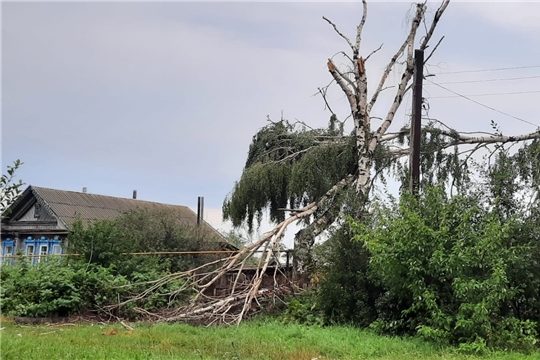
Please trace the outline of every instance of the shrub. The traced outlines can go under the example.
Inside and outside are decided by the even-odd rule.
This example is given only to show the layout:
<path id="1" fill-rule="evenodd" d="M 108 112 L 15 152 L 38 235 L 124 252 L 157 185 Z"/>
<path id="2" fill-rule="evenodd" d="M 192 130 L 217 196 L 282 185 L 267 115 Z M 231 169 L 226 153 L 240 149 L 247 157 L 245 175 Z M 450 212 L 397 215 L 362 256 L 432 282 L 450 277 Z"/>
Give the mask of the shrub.
<path id="1" fill-rule="evenodd" d="M 216 258 L 214 255 L 127 255 L 133 252 L 160 252 L 193 251 L 215 249 L 217 245 L 217 240 L 203 228 L 179 223 L 179 213 L 172 211 L 157 211 L 140 209 L 124 213 L 114 220 L 97 221 L 84 226 L 81 220 L 75 221 L 68 236 L 68 244 L 70 252 L 81 254 L 83 261 L 107 267 L 114 266 L 113 273 L 125 276 L 131 281 L 133 273 L 148 272 L 174 272 L 183 271 L 203 264 Z"/>
<path id="2" fill-rule="evenodd" d="M 425 194 L 418 200 L 410 196 L 404 196 L 398 208 L 383 211 L 375 226 L 366 226 L 363 222 L 349 221 L 357 241 L 365 246 L 370 253 L 369 266 L 386 290 L 385 295 L 379 298 L 375 307 L 379 316 L 372 326 L 381 331 L 397 333 L 415 333 L 430 340 L 463 344 L 463 348 L 481 350 L 482 346 L 526 349 L 534 346 L 536 337 L 535 323 L 531 321 L 531 315 L 538 316 L 540 309 L 532 310 L 529 306 L 527 315 L 516 311 L 515 304 L 529 287 L 520 281 L 518 274 L 526 275 L 534 273 L 535 262 L 527 263 L 532 247 L 518 242 L 514 235 L 522 222 L 514 217 L 502 219 L 498 213 L 480 205 L 480 201 L 474 196 L 456 196 L 449 198 L 441 187 L 427 189 Z M 398 311 L 385 311 L 385 297 L 398 306 Z"/>
<path id="3" fill-rule="evenodd" d="M 109 269 L 94 265 L 90 266 L 77 262 L 68 262 L 58 259 L 51 258 L 32 266 L 28 261 L 22 260 L 15 265 L 2 266 L 0 292 L 0 308 L 3 315 L 38 317 L 49 316 L 67 316 L 88 309 L 95 309 L 117 298 L 114 286 L 125 284 L 125 279 L 121 277 L 114 277 Z"/>
<path id="4" fill-rule="evenodd" d="M 352 240 L 353 235 L 350 230 L 349 226 L 346 224 L 339 229 L 334 231 L 330 239 L 322 246 L 326 247 L 325 255 L 319 261 L 319 269 L 321 273 L 319 299 L 321 308 L 324 313 L 326 323 L 347 323 L 362 326 L 368 326 L 378 317 L 375 308 L 377 299 L 381 296 L 383 289 L 377 283 L 375 276 L 369 267 L 369 254 L 366 247 L 362 243 Z"/>
<path id="5" fill-rule="evenodd" d="M 294 323 L 311 326 L 314 325 L 324 326 L 324 315 L 320 308 L 316 292 L 311 291 L 300 294 L 292 298 L 287 301 L 287 306 L 280 318 L 283 323 Z"/>
<path id="6" fill-rule="evenodd" d="M 143 282 L 155 280 L 165 275 L 153 269 L 140 268 L 131 275 L 131 283 L 126 277 L 115 275 L 112 267 L 106 268 L 99 265 L 54 258 L 50 258 L 34 265 L 24 260 L 18 261 L 16 265 L 2 266 L 0 292 L 0 309 L 3 315 L 35 317 L 67 316 L 90 310 L 96 312 L 101 312 L 106 305 L 116 304 L 121 301 L 146 290 L 147 286 Z M 134 306 L 150 311 L 155 311 L 168 305 L 171 299 L 170 294 L 181 287 L 182 283 L 179 279 L 157 289 L 143 299 L 120 308 L 116 315 L 131 318 L 137 317 L 137 313 L 133 311 Z M 173 305 L 182 304 L 186 299 L 188 294 L 174 297 Z"/>

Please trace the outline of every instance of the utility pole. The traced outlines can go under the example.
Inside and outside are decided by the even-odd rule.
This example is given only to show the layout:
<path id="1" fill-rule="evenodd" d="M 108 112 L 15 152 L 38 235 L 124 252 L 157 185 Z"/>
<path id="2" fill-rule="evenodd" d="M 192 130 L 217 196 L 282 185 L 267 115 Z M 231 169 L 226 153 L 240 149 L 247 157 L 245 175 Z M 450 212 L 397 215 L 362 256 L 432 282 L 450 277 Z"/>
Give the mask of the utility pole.
<path id="1" fill-rule="evenodd" d="M 415 70 L 414 74 L 412 114 L 410 133 L 410 175 L 409 190 L 415 195 L 417 195 L 419 191 L 420 177 L 420 154 L 421 132 L 422 99 L 423 68 L 424 58 L 424 54 L 423 50 L 415 50 Z"/>

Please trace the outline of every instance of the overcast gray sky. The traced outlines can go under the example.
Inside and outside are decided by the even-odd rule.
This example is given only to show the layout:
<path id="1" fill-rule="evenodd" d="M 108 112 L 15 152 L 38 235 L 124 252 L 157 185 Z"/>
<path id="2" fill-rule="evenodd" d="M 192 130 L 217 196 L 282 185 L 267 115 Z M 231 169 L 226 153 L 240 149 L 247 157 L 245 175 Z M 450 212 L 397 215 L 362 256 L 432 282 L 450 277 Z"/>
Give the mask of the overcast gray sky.
<path id="1" fill-rule="evenodd" d="M 320 98 L 311 96 L 332 79 L 326 68 L 326 59 L 347 46 L 320 17 L 327 16 L 352 38 L 361 15 L 359 2 L 197 3 L 193 2 L 57 3 L 21 3 L 3 2 L 2 7 L 2 168 L 17 158 L 25 162 L 18 176 L 31 185 L 78 191 L 84 186 L 92 193 L 128 197 L 137 188 L 140 199 L 196 207 L 197 196 L 205 196 L 207 220 L 220 229 L 220 205 L 241 174 L 250 141 L 257 130 L 267 124 L 265 117 L 297 119 L 318 127 L 326 125 L 329 117 Z M 429 71 L 438 75 L 429 79 L 438 83 L 523 77 L 527 79 L 443 85 L 454 91 L 466 95 L 540 91 L 540 2 L 474 3 L 455 2 L 450 5 L 439 26 L 434 41 L 444 34 L 445 39 L 430 62 Z M 367 61 L 368 74 L 373 86 L 387 61 L 407 32 L 411 2 L 370 2 L 362 50 L 364 56 L 384 42 L 383 49 Z M 454 95 L 432 85 L 425 85 L 425 96 L 429 98 L 431 115 L 463 130 L 489 130 L 491 118 L 498 123 L 506 135 L 535 131 L 536 127 L 485 108 L 459 97 L 439 98 Z M 539 125 L 540 92 L 523 94 L 479 96 L 472 99 L 512 115 Z M 335 108 L 346 114 L 346 99 L 336 90 L 331 99 Z M 400 128 L 406 121 L 410 103 L 409 98 L 394 122 Z M 389 93 L 375 109 L 375 115 L 382 115 Z M 509 70 L 456 73 L 461 71 L 525 67 Z M 440 2 L 429 2 L 431 16 Z"/>

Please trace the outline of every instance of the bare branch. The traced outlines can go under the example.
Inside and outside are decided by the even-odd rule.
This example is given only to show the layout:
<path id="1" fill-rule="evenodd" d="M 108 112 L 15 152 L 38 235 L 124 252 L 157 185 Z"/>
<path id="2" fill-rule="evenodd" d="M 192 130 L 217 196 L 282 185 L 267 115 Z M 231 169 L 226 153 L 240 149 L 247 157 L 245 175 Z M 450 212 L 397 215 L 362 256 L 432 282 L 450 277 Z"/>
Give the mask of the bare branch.
<path id="1" fill-rule="evenodd" d="M 424 61 L 424 63 L 425 65 L 432 56 L 435 52 L 442 41 L 445 37 L 443 35 L 436 45 L 432 51 L 427 57 Z"/>
<path id="2" fill-rule="evenodd" d="M 363 13 L 362 18 L 358 26 L 357 25 L 356 45 L 353 49 L 354 54 L 354 58 L 357 58 L 360 50 L 361 40 L 362 31 L 366 21 L 367 13 L 367 2 L 366 0 L 362 0 L 363 6 Z"/>
<path id="3" fill-rule="evenodd" d="M 381 49 L 384 44 L 381 44 L 378 48 L 374 50 L 366 57 L 364 61 L 366 62 L 370 57 Z"/>
<path id="4" fill-rule="evenodd" d="M 387 133 L 380 139 L 380 143 L 389 141 L 394 140 L 402 135 L 407 133 L 411 131 L 410 130 L 406 128 L 402 128 L 399 132 L 391 133 Z"/>
<path id="5" fill-rule="evenodd" d="M 382 137 L 392 123 L 394 116 L 402 101 L 407 88 L 408 83 L 412 77 L 414 70 L 414 65 L 413 50 L 414 40 L 418 28 L 425 11 L 425 5 L 421 4 L 417 4 L 417 11 L 412 23 L 410 32 L 406 42 L 402 45 L 402 49 L 408 45 L 407 66 L 403 74 L 397 90 L 395 98 L 385 119 L 377 131 L 370 144 L 370 149 L 373 151 L 381 137 Z M 384 79 L 389 74 L 389 68 L 387 66 L 388 74 L 386 71 L 383 77 Z M 380 91 L 379 87 L 374 95 L 374 100 Z M 371 103 L 374 103 L 373 98 Z"/>
<path id="6" fill-rule="evenodd" d="M 371 100 L 367 107 L 367 113 L 369 114 L 377 99 L 381 92 L 384 85 L 398 58 L 404 53 L 405 49 L 411 42 L 411 36 L 413 40 L 422 17 L 425 9 L 423 5 L 419 4 L 417 9 L 417 13 L 414 19 L 409 36 L 405 40 L 401 46 L 391 59 L 387 65 L 377 88 L 372 96 Z"/>
<path id="7" fill-rule="evenodd" d="M 346 41 L 350 47 L 353 51 L 354 53 L 355 49 L 354 46 L 351 42 L 349 38 L 338 30 L 337 26 L 331 21 L 327 18 L 323 16 L 323 19 L 328 22 L 341 37 L 346 40 Z"/>
<path id="8" fill-rule="evenodd" d="M 331 59 L 329 59 L 328 64 L 328 68 L 333 77 L 347 97 L 350 105 L 351 109 L 356 109 L 357 107 L 357 101 L 355 95 L 347 85 L 344 80 L 342 76 L 333 63 Z M 350 79 L 347 78 L 347 80 L 350 84 Z"/>
<path id="9" fill-rule="evenodd" d="M 333 66 L 335 67 L 335 71 L 339 74 L 339 76 L 343 79 L 348 83 L 349 83 L 355 92 L 358 91 L 358 90 L 356 86 L 352 80 L 347 76 L 338 69 L 340 68 Z M 352 73 L 356 74 L 355 72 Z M 361 61 L 361 58 L 360 59 Z"/>
<path id="10" fill-rule="evenodd" d="M 327 100 L 326 95 L 326 90 L 322 91 L 324 90 L 320 88 L 318 88 L 318 90 L 321 95 L 322 96 L 325 103 L 326 108 L 330 111 L 332 115 L 336 115 L 335 114 L 331 108 Z"/>
<path id="11" fill-rule="evenodd" d="M 489 144 L 498 143 L 517 142 L 535 139 L 540 138 L 540 130 L 535 132 L 514 136 L 497 135 L 483 136 L 469 136 L 463 135 L 458 133 L 458 138 L 453 141 L 450 141 L 448 146 L 467 144 L 473 144 L 484 143 Z M 445 135 L 452 137 L 456 136 L 455 134 L 437 129 L 436 131 Z M 425 127 L 424 131 L 430 131 L 431 129 Z"/>
<path id="12" fill-rule="evenodd" d="M 450 0 L 443 0 L 443 1 L 440 6 L 436 12 L 430 28 L 423 39 L 422 44 L 421 42 L 420 48 L 421 50 L 425 50 L 428 46 L 428 44 L 441 17 L 449 4 Z"/>
<path id="13" fill-rule="evenodd" d="M 338 52 L 331 57 L 332 60 L 336 55 L 340 54 L 347 58 L 352 64 L 353 62 L 353 61 L 351 57 L 346 53 L 344 51 L 340 51 Z"/>

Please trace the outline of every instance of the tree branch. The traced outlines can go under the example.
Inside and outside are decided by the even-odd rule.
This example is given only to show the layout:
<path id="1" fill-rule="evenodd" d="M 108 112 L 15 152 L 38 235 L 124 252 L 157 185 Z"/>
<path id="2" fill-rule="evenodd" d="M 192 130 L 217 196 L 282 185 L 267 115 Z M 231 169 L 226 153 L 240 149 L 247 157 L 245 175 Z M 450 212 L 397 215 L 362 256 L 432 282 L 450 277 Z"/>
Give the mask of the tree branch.
<path id="1" fill-rule="evenodd" d="M 425 50 L 428 46 L 428 44 L 431 38 L 440 19 L 450 2 L 450 0 L 444 0 L 436 12 L 430 28 L 423 39 L 422 44 L 421 42 L 420 48 L 421 50 Z"/>
<path id="2" fill-rule="evenodd" d="M 464 145 L 481 144 L 485 145 L 499 143 L 510 143 L 536 139 L 540 139 L 540 131 L 514 136 L 497 135 L 481 136 L 468 136 L 461 133 L 430 127 L 424 127 L 421 131 L 430 132 L 446 136 L 452 139 L 448 141 L 441 143 L 438 150 L 442 150 L 454 146 Z M 409 148 L 402 148 L 400 149 L 392 150 L 388 151 L 388 154 L 396 156 L 404 156 L 409 154 L 410 150 Z M 399 132 L 409 132 L 409 128 L 404 128 Z M 396 138 L 400 135 L 394 133 L 391 137 Z M 390 141 L 390 137 L 386 138 Z"/>
<path id="3" fill-rule="evenodd" d="M 321 95 L 322 96 L 325 103 L 326 108 L 330 111 L 332 115 L 336 115 L 335 114 L 331 108 L 327 100 L 326 95 L 326 90 L 324 90 L 319 87 L 318 90 Z"/>
<path id="4" fill-rule="evenodd" d="M 435 46 L 434 48 L 427 58 L 425 59 L 423 64 L 426 64 L 428 61 L 432 56 L 435 52 L 442 41 L 445 37 L 443 35 L 441 38 Z"/>
<path id="5" fill-rule="evenodd" d="M 329 71 L 333 77 L 347 97 L 350 105 L 351 109 L 357 109 L 357 100 L 355 95 L 343 80 L 344 79 L 333 63 L 330 58 L 327 63 Z M 350 84 L 351 80 L 347 78 L 347 80 Z"/>
<path id="6" fill-rule="evenodd" d="M 355 49 L 354 46 L 348 37 L 339 31 L 337 27 L 334 23 L 324 16 L 323 15 L 323 19 L 329 23 L 334 29 L 338 34 L 340 36 L 345 40 L 353 51 L 354 53 Z"/>
<path id="7" fill-rule="evenodd" d="M 367 13 L 367 2 L 366 0 L 362 0 L 363 6 L 363 13 L 362 18 L 358 26 L 357 25 L 356 43 L 355 47 L 353 51 L 354 58 L 357 58 L 360 50 L 362 31 L 366 21 Z"/>
<path id="8" fill-rule="evenodd" d="M 403 47 L 408 45 L 407 66 L 403 74 L 397 90 L 395 98 L 385 119 L 373 137 L 369 148 L 373 151 L 380 140 L 391 124 L 396 112 L 402 101 L 407 88 L 408 83 L 412 77 L 414 70 L 414 60 L 413 56 L 414 52 L 413 47 L 414 43 L 414 39 L 422 18 L 425 12 L 425 5 L 421 4 L 417 4 L 417 11 L 412 23 L 410 32 L 406 42 L 401 46 Z M 387 76 L 386 71 L 384 76 Z"/>
<path id="9" fill-rule="evenodd" d="M 377 100 L 388 77 L 393 67 L 396 63 L 397 59 L 404 53 L 406 47 L 411 44 L 411 40 L 414 40 L 414 36 L 416 35 L 416 31 L 423 16 L 425 9 L 425 5 L 419 4 L 417 8 L 417 12 L 414 19 L 409 36 L 405 40 L 401 46 L 391 59 L 387 65 L 379 83 L 372 97 L 370 102 L 367 107 L 367 113 L 369 114 L 372 108 Z"/>
<path id="10" fill-rule="evenodd" d="M 384 44 L 381 44 L 378 48 L 374 50 L 365 58 L 364 62 L 366 62 L 370 57 L 381 49 Z"/>

